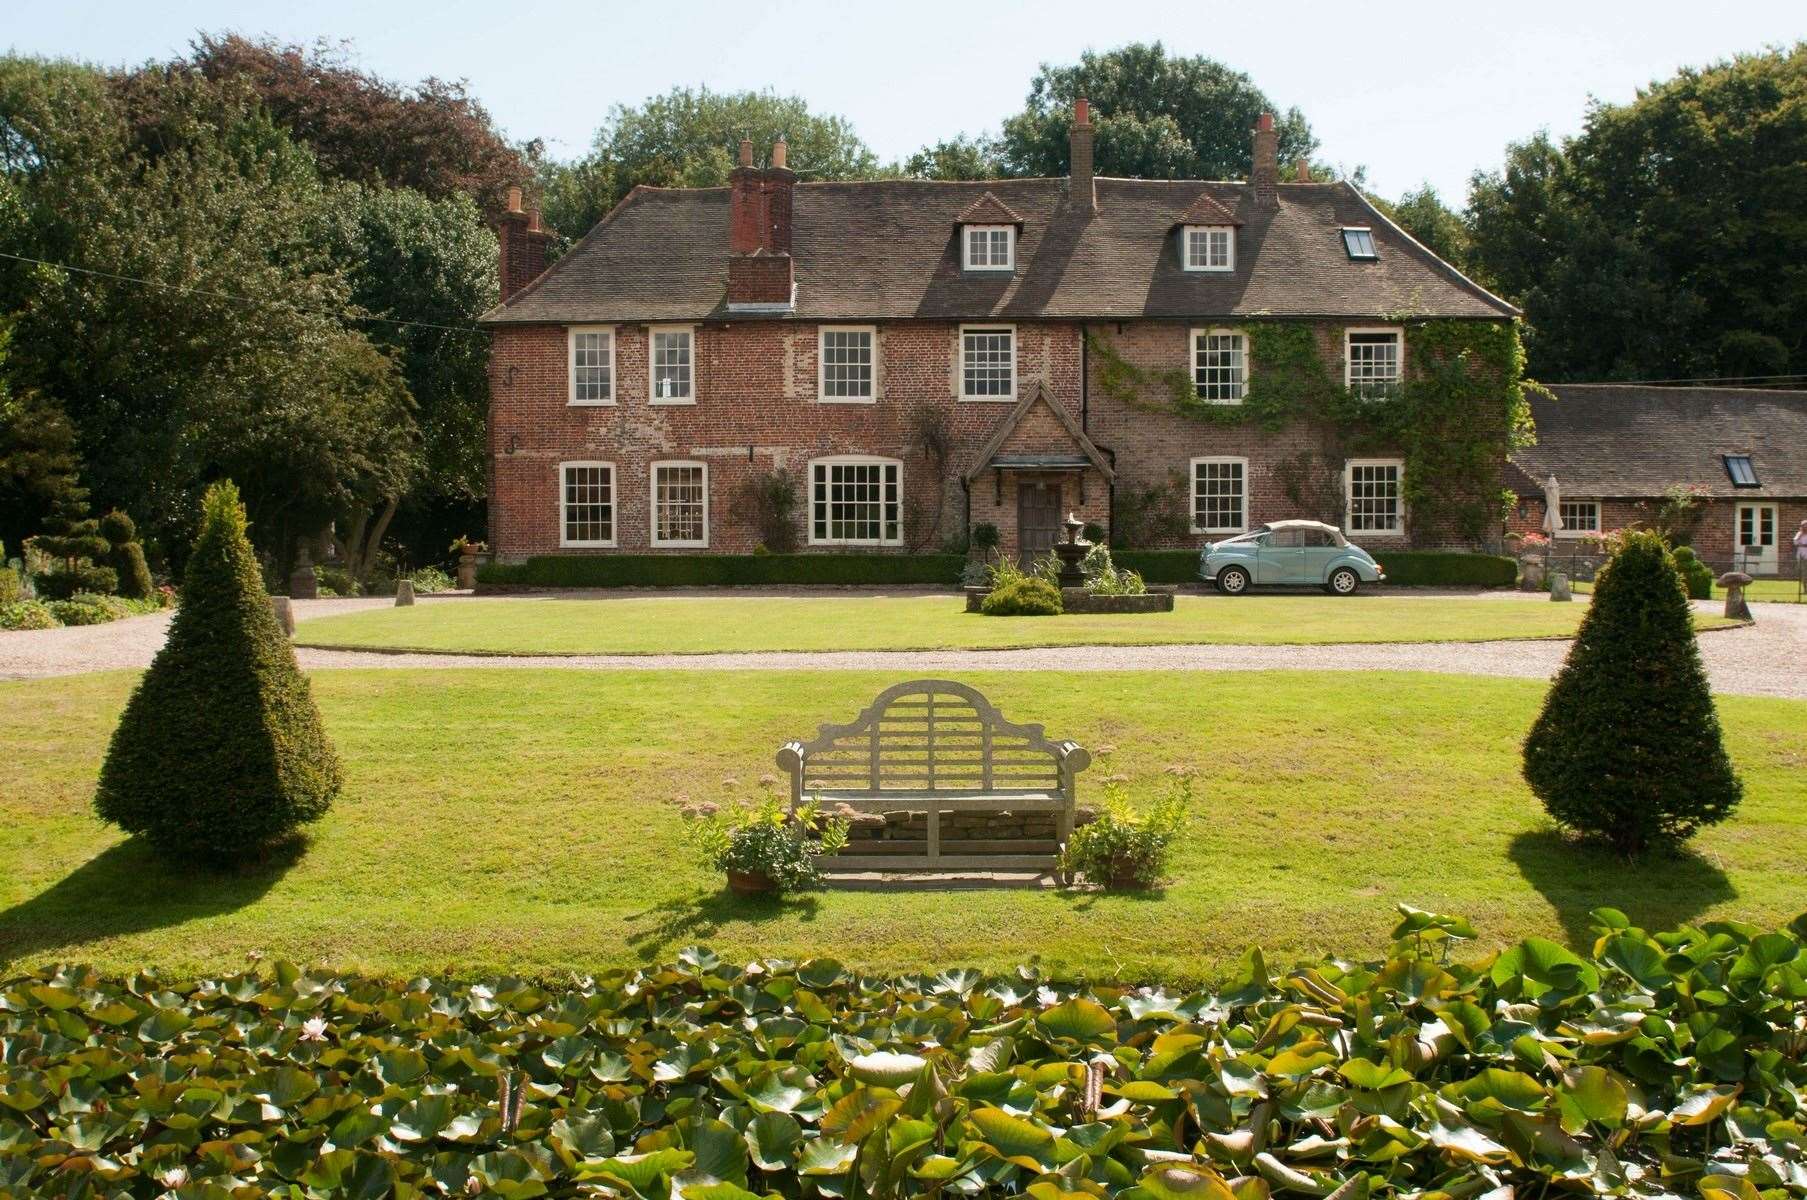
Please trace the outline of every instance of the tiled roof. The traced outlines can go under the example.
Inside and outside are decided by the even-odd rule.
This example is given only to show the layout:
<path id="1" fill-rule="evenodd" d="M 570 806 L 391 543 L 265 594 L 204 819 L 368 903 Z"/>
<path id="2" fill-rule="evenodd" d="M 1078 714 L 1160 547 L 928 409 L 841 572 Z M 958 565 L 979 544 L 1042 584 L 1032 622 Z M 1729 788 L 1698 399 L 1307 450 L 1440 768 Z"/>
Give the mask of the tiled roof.
<path id="1" fill-rule="evenodd" d="M 1553 385 L 1554 399 L 1534 394 L 1531 403 L 1538 443 L 1512 456 L 1522 476 L 1507 475 L 1509 484 L 1523 489 L 1522 477 L 1528 477 L 1534 494 L 1541 494 L 1542 481 L 1554 473 L 1565 494 L 1582 497 L 1658 497 L 1672 485 L 1699 485 L 1716 497 L 1807 497 L 1807 392 L 1705 387 L 1657 387 L 1630 385 Z M 1724 466 L 1724 455 L 1750 455 L 1761 487 L 1734 488 Z"/>
<path id="2" fill-rule="evenodd" d="M 955 216 L 955 224 L 1024 224 L 1023 218 L 1005 204 L 989 190 Z"/>
<path id="3" fill-rule="evenodd" d="M 1191 225 L 1230 225 L 1239 226 L 1245 223 L 1229 208 L 1211 195 L 1208 190 L 1200 193 L 1192 203 L 1172 224 L 1176 226 Z"/>
<path id="4" fill-rule="evenodd" d="M 1400 316 L 1500 318 L 1516 312 L 1402 233 L 1345 183 L 1280 183 L 1276 207 L 1257 207 L 1247 183 L 1096 179 L 1097 214 L 1071 203 L 1065 178 L 962 182 L 900 181 L 799 183 L 794 192 L 793 242 L 797 303 L 789 319 L 1053 320 L 1261 316 L 1371 319 Z M 535 283 L 483 317 L 488 324 L 726 319 L 728 189 L 671 189 L 637 189 Z M 1196 204 L 1202 194 L 1243 217 L 1233 272 L 1185 272 L 1178 259 L 1173 217 Z M 962 272 L 955 219 L 989 193 L 1023 221 L 1015 272 Z M 1338 230 L 1348 224 L 1373 227 L 1378 261 L 1350 261 Z"/>

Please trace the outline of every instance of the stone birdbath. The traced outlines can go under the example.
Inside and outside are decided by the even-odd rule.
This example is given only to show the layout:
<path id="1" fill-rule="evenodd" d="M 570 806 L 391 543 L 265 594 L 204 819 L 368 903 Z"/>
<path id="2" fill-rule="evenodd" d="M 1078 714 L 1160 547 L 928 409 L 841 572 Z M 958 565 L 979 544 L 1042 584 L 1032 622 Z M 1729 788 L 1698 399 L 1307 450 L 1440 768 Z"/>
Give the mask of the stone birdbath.
<path id="1" fill-rule="evenodd" d="M 1753 582 L 1753 577 L 1743 572 L 1730 571 L 1718 576 L 1718 583 L 1726 589 L 1724 612 L 1725 618 L 1746 621 L 1754 620 L 1745 596 L 1745 588 Z"/>
<path id="2" fill-rule="evenodd" d="M 1061 588 L 1084 588 L 1085 577 L 1080 564 L 1092 548 L 1092 544 L 1079 538 L 1085 523 L 1070 513 L 1063 524 L 1066 534 L 1066 540 L 1055 544 L 1053 549 L 1061 564 L 1058 580 Z"/>

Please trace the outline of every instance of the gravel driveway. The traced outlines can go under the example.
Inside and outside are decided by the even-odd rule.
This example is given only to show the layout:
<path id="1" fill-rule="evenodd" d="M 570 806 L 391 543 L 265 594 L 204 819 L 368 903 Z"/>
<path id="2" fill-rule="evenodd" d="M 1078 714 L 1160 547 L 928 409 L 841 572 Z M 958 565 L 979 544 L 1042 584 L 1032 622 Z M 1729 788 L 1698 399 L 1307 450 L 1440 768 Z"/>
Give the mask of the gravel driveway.
<path id="1" fill-rule="evenodd" d="M 1406 670 L 1548 679 L 1562 662 L 1568 641 L 1523 641 L 1275 646 L 1198 645 L 1071 647 L 1019 650 L 805 652 L 692 655 L 607 655 L 522 658 L 298 649 L 299 660 L 305 668 L 662 669 L 693 670 L 748 669 L 888 670 L 928 673 L 976 670 Z M 1807 699 L 1807 605 L 1753 604 L 1755 626 L 1703 633 L 1699 641 L 1715 692 Z M 104 625 L 29 632 L 0 632 L 0 678 L 27 678 L 146 667 L 165 637 L 169 616 L 149 616 Z M 307 600 L 296 604 L 298 621 L 390 604 L 390 599 Z M 421 603 L 454 603 L 457 597 L 434 597 Z M 1704 602 L 1697 607 L 1710 612 L 1719 606 Z"/>

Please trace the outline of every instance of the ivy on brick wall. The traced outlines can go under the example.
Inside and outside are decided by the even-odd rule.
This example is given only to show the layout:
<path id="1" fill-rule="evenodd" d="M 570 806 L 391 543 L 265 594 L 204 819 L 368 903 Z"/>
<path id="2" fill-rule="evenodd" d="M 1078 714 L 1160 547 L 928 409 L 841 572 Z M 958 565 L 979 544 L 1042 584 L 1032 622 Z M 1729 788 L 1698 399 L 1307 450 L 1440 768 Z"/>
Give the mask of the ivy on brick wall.
<path id="1" fill-rule="evenodd" d="M 1251 364 L 1242 404 L 1213 403 L 1200 397 L 1190 372 L 1183 368 L 1146 368 L 1127 362 L 1103 335 L 1088 333 L 1088 347 L 1097 360 L 1099 390 L 1122 403 L 1146 411 L 1169 411 L 1214 425 L 1252 425 L 1274 432 L 1302 419 L 1314 422 L 1322 435 L 1321 453 L 1288 459 L 1289 492 L 1302 496 L 1341 495 L 1340 464 L 1345 458 L 1370 453 L 1396 454 L 1404 460 L 1404 489 L 1410 522 L 1419 527 L 1442 527 L 1473 543 L 1498 530 L 1511 499 L 1499 482 L 1505 455 L 1533 440 L 1526 389 L 1537 386 L 1523 377 L 1524 353 L 1515 324 L 1496 322 L 1395 318 L 1405 330 L 1407 366 L 1405 386 L 1387 398 L 1358 397 L 1335 379 L 1308 323 L 1257 323 L 1245 328 Z"/>

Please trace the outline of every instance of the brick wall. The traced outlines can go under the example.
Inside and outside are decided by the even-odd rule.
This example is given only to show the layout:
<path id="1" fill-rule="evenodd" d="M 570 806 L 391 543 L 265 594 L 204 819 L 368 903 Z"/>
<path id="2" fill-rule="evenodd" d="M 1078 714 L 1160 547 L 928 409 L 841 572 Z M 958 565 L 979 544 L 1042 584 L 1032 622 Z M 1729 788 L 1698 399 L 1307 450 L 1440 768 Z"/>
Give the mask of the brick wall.
<path id="1" fill-rule="evenodd" d="M 613 405 L 569 406 L 565 329 L 557 326 L 504 327 L 492 331 L 490 452 L 493 469 L 490 542 L 503 559 L 559 552 L 558 463 L 577 460 L 612 461 L 617 474 L 616 549 L 650 552 L 650 463 L 669 458 L 709 464 L 711 552 L 750 553 L 760 538 L 735 498 L 748 479 L 765 470 L 789 468 L 799 483 L 798 542 L 806 548 L 807 463 L 818 456 L 866 454 L 902 459 L 908 523 L 916 546 L 931 546 L 963 532 L 964 496 L 959 480 L 1015 401 L 958 401 L 958 325 L 921 322 L 879 324 L 876 331 L 876 403 L 824 403 L 817 400 L 818 326 L 778 320 L 742 320 L 695 327 L 695 405 L 649 405 L 648 326 L 617 326 Z M 1020 393 L 1040 383 L 1077 418 L 1079 405 L 1080 336 L 1074 325 L 1017 325 L 1017 374 Z M 918 423 L 925 420 L 945 425 L 955 450 L 944 471 L 935 472 L 921 451 Z M 1100 512 L 1097 487 L 1088 491 L 1088 512 Z"/>
<path id="2" fill-rule="evenodd" d="M 1772 573 L 1792 578 L 1796 573 L 1792 540 L 1802 520 L 1807 520 L 1807 498 L 1753 498 L 1749 500 L 1713 498 L 1703 501 L 1698 510 L 1700 516 L 1685 540 L 1717 574 L 1732 569 L 1734 563 L 1737 511 L 1743 504 L 1770 504 L 1776 507 L 1776 568 Z M 1601 528 L 1606 531 L 1652 525 L 1662 504 L 1662 497 L 1643 498 L 1612 498 L 1600 500 Z M 1546 511 L 1541 497 L 1527 497 L 1514 509 L 1507 523 L 1510 531 L 1522 534 L 1541 533 Z M 1551 552 L 1558 558 L 1567 553 L 1582 553 L 1584 544 L 1580 539 L 1558 537 Z M 1564 489 L 1570 499 L 1591 499 L 1584 492 Z M 1760 574 L 1748 565 L 1739 565 L 1750 573 Z"/>

